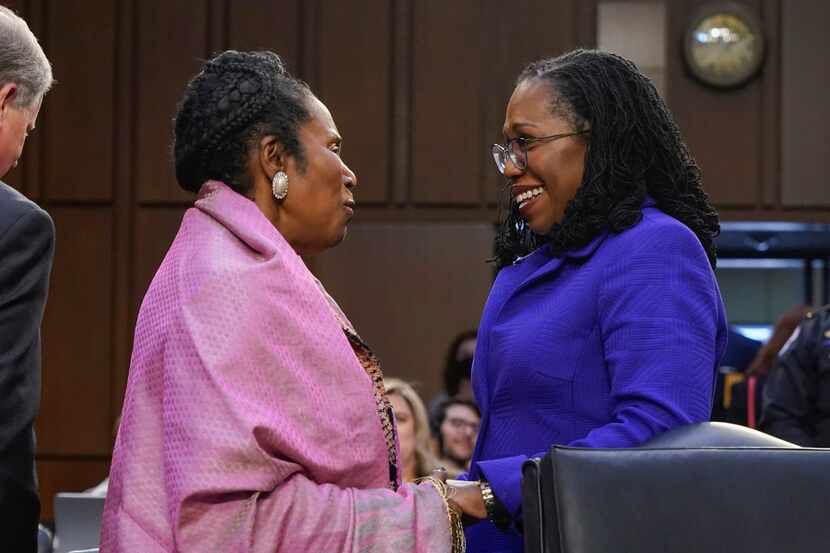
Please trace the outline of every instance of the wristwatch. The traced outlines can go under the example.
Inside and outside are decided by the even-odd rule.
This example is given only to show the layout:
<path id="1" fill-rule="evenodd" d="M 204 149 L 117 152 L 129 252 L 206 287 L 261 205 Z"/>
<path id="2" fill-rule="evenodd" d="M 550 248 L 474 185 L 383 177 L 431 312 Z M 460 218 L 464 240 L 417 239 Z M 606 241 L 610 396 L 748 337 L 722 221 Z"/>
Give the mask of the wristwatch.
<path id="1" fill-rule="evenodd" d="M 494 494 L 491 487 L 487 481 L 482 478 L 479 482 L 481 493 L 488 519 L 497 527 L 502 530 L 506 530 L 510 527 L 511 521 L 509 514 L 504 506 Z"/>

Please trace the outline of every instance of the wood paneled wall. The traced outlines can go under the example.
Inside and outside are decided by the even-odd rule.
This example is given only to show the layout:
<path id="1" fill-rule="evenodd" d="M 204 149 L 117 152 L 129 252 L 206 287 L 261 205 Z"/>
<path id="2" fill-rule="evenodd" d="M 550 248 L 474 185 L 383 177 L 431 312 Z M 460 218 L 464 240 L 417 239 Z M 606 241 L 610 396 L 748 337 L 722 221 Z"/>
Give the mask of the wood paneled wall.
<path id="1" fill-rule="evenodd" d="M 343 3 L 314 0 L 89 0 L 81 3 L 52 0 L 2 0 L 25 17 L 52 59 L 58 84 L 45 101 L 37 132 L 29 140 L 21 166 L 6 179 L 46 207 L 55 219 L 58 234 L 55 265 L 44 327 L 43 403 L 38 425 L 40 477 L 47 520 L 55 490 L 82 490 L 105 476 L 127 375 L 134 322 L 140 301 L 193 196 L 176 187 L 170 158 L 171 120 L 185 83 L 211 53 L 227 48 L 276 50 L 330 108 L 345 140 L 344 156 L 359 178 L 355 243 L 309 264 L 366 328 L 365 337 L 392 360 L 393 373 L 437 387 L 444 343 L 436 332 L 415 348 L 409 328 L 443 320 L 440 330 L 475 324 L 490 271 L 480 264 L 465 282 L 458 260 L 481 259 L 500 181 L 489 154 L 489 145 L 499 140 L 504 111 L 517 72 L 529 61 L 595 43 L 596 0 L 497 1 L 493 0 L 365 0 Z M 769 53 L 761 76 L 741 90 L 724 93 L 703 87 L 688 76 L 681 61 L 681 35 L 687 16 L 702 0 L 670 2 L 668 99 L 705 173 L 708 190 L 729 218 L 777 218 L 830 220 L 829 211 L 796 204 L 782 189 L 780 162 L 781 0 L 744 0 L 760 10 L 769 39 Z M 373 264 L 408 268 L 360 278 Z M 405 304 L 420 298 L 415 322 Z M 384 319 L 383 325 L 371 316 L 376 310 Z"/>
<path id="2" fill-rule="evenodd" d="M 830 2 L 782 2 L 780 31 L 781 41 L 781 144 L 782 148 L 781 169 L 782 194 L 781 201 L 784 206 L 805 210 L 830 209 L 830 130 L 830 104 L 827 100 L 827 92 L 830 85 L 830 66 L 827 56 L 830 51 L 830 36 L 823 25 L 830 19 Z"/>
<path id="3" fill-rule="evenodd" d="M 703 85 L 691 77 L 683 62 L 683 38 L 686 27 L 695 10 L 707 2 L 699 0 L 682 0 L 669 3 L 668 101 L 692 151 L 703 171 L 704 185 L 714 202 L 732 217 L 754 211 L 760 211 L 781 206 L 776 201 L 780 184 L 778 169 L 778 115 L 779 57 L 777 44 L 779 25 L 777 14 L 778 1 L 746 0 L 741 3 L 754 9 L 761 15 L 767 39 L 766 60 L 762 72 L 745 86 L 734 90 L 719 90 Z"/>

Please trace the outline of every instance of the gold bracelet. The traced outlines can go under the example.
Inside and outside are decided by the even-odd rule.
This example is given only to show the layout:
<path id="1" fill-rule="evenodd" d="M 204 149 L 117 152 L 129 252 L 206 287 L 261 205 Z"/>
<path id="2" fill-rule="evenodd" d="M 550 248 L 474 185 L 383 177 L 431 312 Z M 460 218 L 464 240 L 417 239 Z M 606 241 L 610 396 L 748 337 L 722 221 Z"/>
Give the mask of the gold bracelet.
<path id="1" fill-rule="evenodd" d="M 503 530 L 507 529 L 510 524 L 510 520 L 503 507 L 498 504 L 495 496 L 489 483 L 482 478 L 479 482 L 479 486 L 487 517 L 495 526 Z"/>
<path id="2" fill-rule="evenodd" d="M 479 485 L 481 493 L 482 498 L 488 518 L 492 519 L 492 515 L 494 506 L 494 495 L 490 486 L 488 482 L 484 480 L 480 480 Z"/>
<path id="3" fill-rule="evenodd" d="M 466 543 L 464 531 L 461 519 L 461 513 L 457 512 L 450 504 L 448 500 L 449 488 L 447 484 L 439 479 L 432 477 L 427 477 L 420 480 L 424 482 L 428 482 L 433 485 L 443 501 L 445 506 L 449 521 L 449 526 L 451 541 L 451 549 L 452 553 L 466 553 Z"/>

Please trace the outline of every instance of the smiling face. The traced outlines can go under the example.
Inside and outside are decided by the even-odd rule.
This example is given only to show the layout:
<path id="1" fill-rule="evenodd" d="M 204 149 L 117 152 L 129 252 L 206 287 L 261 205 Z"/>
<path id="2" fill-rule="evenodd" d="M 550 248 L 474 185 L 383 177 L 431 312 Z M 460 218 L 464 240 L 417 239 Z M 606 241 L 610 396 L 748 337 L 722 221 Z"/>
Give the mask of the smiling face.
<path id="1" fill-rule="evenodd" d="M 299 128 L 298 136 L 304 159 L 286 156 L 279 168 L 287 174 L 289 182 L 287 198 L 278 202 L 277 227 L 286 239 L 300 255 L 317 254 L 341 242 L 346 235 L 348 223 L 353 215 L 355 205 L 353 191 L 357 181 L 356 176 L 340 157 L 341 139 L 331 114 L 324 104 L 312 95 L 308 95 L 306 103 L 310 118 Z"/>
<path id="2" fill-rule="evenodd" d="M 527 168 L 523 171 L 518 170 L 511 161 L 506 164 L 504 174 L 510 181 L 513 200 L 518 202 L 520 214 L 536 234 L 547 234 L 555 224 L 562 221 L 566 207 L 576 194 L 582 183 L 587 149 L 586 134 L 527 144 Z M 519 137 L 530 139 L 578 131 L 569 117 L 557 110 L 551 110 L 554 100 L 549 85 L 537 79 L 521 81 L 514 91 L 507 106 L 503 134 L 507 140 Z"/>
<path id="3" fill-rule="evenodd" d="M 479 428 L 480 418 L 477 412 L 467 405 L 457 403 L 447 406 L 445 417 L 440 427 L 443 449 L 442 454 L 464 466 L 472 457 Z"/>
<path id="4" fill-rule="evenodd" d="M 23 150 L 27 136 L 35 127 L 41 103 L 40 99 L 36 101 L 30 107 L 15 107 L 14 103 L 17 87 L 13 84 L 7 84 L 0 87 L 0 179 L 11 169 L 16 166 Z"/>

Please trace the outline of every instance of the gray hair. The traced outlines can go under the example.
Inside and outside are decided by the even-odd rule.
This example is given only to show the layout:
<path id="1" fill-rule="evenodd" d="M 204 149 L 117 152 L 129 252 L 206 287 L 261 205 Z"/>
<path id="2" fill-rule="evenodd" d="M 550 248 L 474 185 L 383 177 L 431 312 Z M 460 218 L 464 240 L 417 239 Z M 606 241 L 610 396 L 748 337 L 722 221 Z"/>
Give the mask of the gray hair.
<path id="1" fill-rule="evenodd" d="M 8 8 L 0 6 L 0 87 L 13 82 L 18 87 L 12 105 L 17 108 L 27 108 L 32 106 L 44 96 L 54 83 L 51 65 L 36 38 L 25 21 Z"/>

